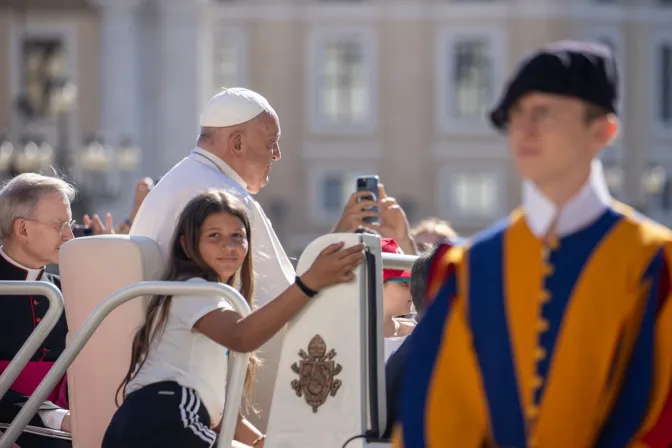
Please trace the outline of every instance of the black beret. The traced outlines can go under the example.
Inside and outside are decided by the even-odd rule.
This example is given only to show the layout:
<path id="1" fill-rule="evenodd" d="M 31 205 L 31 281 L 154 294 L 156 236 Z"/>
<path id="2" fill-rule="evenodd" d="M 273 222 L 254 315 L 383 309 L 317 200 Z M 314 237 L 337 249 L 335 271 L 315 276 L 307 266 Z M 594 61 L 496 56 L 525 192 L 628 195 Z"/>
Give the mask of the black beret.
<path id="1" fill-rule="evenodd" d="M 498 104 L 490 113 L 490 119 L 494 126 L 501 130 L 505 129 L 508 121 L 508 112 L 511 106 L 524 95 L 533 92 L 539 92 L 573 97 L 598 106 L 610 113 L 617 114 L 618 92 L 618 70 L 612 53 L 607 46 L 594 43 L 575 41 L 562 41 L 548 45 L 523 61 L 515 74 L 510 80 Z"/>

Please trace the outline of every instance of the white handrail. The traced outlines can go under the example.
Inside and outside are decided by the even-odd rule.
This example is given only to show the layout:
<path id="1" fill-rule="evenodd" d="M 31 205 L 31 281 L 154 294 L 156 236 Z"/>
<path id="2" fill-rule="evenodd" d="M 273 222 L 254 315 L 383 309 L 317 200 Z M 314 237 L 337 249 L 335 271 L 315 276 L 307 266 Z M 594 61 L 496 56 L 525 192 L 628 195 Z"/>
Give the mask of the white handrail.
<path id="1" fill-rule="evenodd" d="M 115 308 L 133 299 L 144 296 L 159 295 L 192 296 L 196 295 L 223 296 L 240 315 L 245 316 L 251 312 L 250 307 L 240 293 L 231 287 L 220 283 L 149 281 L 129 285 L 112 294 L 96 308 L 78 330 L 69 344 L 18 414 L 0 441 L 0 448 L 9 448 L 19 437 L 46 398 L 66 372 L 68 368 L 101 323 Z M 231 446 L 240 409 L 249 357 L 249 353 L 240 353 L 231 351 L 233 361 L 231 371 L 218 447 L 222 448 Z"/>
<path id="2" fill-rule="evenodd" d="M 56 325 L 63 312 L 63 298 L 59 289 L 51 283 L 43 281 L 0 281 L 0 295 L 38 295 L 45 296 L 49 301 L 49 308 L 37 326 L 0 376 L 0 400 L 4 396 L 19 375 Z"/>
<path id="3" fill-rule="evenodd" d="M 418 259 L 418 256 L 412 255 L 397 254 L 387 253 L 382 253 L 382 258 L 383 268 L 390 269 L 411 270 L 414 262 Z"/>

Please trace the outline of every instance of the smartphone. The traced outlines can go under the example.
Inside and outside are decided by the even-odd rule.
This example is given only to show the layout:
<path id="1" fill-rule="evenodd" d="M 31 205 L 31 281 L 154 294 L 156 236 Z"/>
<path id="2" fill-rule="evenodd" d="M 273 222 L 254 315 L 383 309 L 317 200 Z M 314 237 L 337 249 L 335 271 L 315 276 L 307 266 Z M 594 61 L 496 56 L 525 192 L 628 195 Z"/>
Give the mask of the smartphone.
<path id="1" fill-rule="evenodd" d="M 369 176 L 361 176 L 357 178 L 356 183 L 356 191 L 359 192 L 365 191 L 370 193 L 371 195 L 369 199 L 361 199 L 364 200 L 368 200 L 376 202 L 378 201 L 378 191 L 379 177 L 375 175 Z M 380 219 L 373 217 L 368 217 L 363 220 L 373 224 L 378 224 Z M 370 206 L 370 210 L 378 212 L 378 205 L 374 206 Z"/>
<path id="2" fill-rule="evenodd" d="M 89 236 L 93 235 L 93 229 L 90 227 L 78 224 L 78 225 L 73 226 L 72 231 L 75 238 Z"/>

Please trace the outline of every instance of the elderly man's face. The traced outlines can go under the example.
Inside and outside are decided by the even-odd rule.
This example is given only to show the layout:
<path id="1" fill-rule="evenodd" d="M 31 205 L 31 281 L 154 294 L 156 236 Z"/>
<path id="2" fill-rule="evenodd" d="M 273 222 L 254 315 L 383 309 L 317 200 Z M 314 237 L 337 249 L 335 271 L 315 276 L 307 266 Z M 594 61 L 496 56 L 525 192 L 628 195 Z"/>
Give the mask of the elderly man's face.
<path id="1" fill-rule="evenodd" d="M 73 238 L 73 234 L 70 225 L 72 218 L 72 214 L 69 200 L 61 194 L 44 195 L 38 202 L 34 209 L 31 217 L 25 219 L 25 235 L 21 235 L 24 240 L 26 253 L 33 257 L 37 264 L 58 264 L 58 255 L 60 247 L 63 243 Z"/>
<path id="2" fill-rule="evenodd" d="M 247 190 L 252 193 L 257 193 L 268 184 L 272 163 L 280 159 L 281 155 L 279 144 L 281 130 L 277 117 L 266 114 L 263 115 L 249 123 L 245 135 L 243 151 L 245 162 L 242 168 L 243 173 L 239 173 L 248 185 Z"/>

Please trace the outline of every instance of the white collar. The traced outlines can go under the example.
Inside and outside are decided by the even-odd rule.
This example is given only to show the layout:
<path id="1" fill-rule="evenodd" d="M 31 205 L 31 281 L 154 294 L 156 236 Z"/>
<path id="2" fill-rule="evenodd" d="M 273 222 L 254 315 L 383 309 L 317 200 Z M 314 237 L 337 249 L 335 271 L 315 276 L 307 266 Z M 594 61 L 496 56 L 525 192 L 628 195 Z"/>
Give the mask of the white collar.
<path id="1" fill-rule="evenodd" d="M 204 158 L 206 159 L 224 174 L 246 189 L 248 185 L 237 172 L 221 159 L 215 155 L 210 152 L 198 147 L 196 147 L 192 152 L 192 153 L 200 155 L 199 160 L 203 160 L 200 158 Z"/>
<path id="2" fill-rule="evenodd" d="M 26 281 L 33 281 L 38 279 L 43 272 L 44 268 L 38 269 L 34 269 L 26 267 L 12 259 L 4 250 L 3 246 L 0 246 L 0 254 L 6 261 L 15 266 L 27 272 Z"/>
<path id="3" fill-rule="evenodd" d="M 539 238 L 546 236 L 555 220 L 556 235 L 561 237 L 580 230 L 593 222 L 609 207 L 613 200 L 608 190 L 602 164 L 599 160 L 595 159 L 591 166 L 591 171 L 589 179 L 576 196 L 571 199 L 560 209 L 538 189 L 534 183 L 527 180 L 523 182 L 522 196 L 523 200 L 523 208 L 527 224 L 535 235 Z"/>

